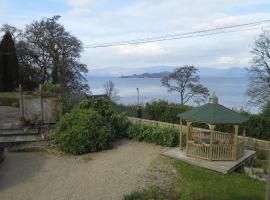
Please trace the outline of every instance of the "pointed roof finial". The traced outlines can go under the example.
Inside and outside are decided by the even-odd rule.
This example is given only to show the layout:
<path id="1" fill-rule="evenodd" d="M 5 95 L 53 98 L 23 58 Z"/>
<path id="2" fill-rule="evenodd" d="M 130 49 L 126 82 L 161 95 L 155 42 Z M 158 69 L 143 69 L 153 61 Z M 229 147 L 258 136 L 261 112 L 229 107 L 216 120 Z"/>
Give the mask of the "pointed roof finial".
<path id="1" fill-rule="evenodd" d="M 218 98 L 215 93 L 214 91 L 213 93 L 210 97 L 209 99 L 209 103 L 218 104 Z"/>

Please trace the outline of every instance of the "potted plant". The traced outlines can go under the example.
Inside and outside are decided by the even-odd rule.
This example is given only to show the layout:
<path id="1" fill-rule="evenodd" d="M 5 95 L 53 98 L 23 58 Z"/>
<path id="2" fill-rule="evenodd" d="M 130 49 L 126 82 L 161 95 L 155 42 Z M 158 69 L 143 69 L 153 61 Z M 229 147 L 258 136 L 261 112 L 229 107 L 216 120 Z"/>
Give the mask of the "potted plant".
<path id="1" fill-rule="evenodd" d="M 17 121 L 17 126 L 22 127 L 24 127 L 26 125 L 26 121 L 25 117 L 21 116 L 20 116 Z"/>

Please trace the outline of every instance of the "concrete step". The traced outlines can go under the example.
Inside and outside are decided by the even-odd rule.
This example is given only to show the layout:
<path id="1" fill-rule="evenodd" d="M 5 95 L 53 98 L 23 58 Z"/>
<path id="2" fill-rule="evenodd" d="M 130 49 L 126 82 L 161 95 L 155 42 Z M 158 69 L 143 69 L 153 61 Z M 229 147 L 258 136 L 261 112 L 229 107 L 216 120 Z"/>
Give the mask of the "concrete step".
<path id="1" fill-rule="evenodd" d="M 39 129 L 35 128 L 26 128 L 22 129 L 0 129 L 0 137 L 13 136 L 17 136 L 32 135 L 38 135 L 39 133 Z"/>
<path id="2" fill-rule="evenodd" d="M 42 139 L 41 135 L 23 135 L 19 136 L 4 136 L 0 137 L 0 143 L 11 143 L 28 142 L 33 142 L 42 141 Z"/>

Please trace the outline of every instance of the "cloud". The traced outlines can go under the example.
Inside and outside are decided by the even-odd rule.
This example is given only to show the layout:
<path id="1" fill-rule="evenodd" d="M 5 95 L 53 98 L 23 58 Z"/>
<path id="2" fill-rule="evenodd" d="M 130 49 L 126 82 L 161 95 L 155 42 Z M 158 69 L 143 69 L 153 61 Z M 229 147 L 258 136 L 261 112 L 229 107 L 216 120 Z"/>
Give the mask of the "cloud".
<path id="1" fill-rule="evenodd" d="M 247 65 L 248 64 L 250 60 L 248 55 L 244 55 L 240 57 L 226 56 L 222 56 L 217 58 L 213 64 L 213 65 L 222 66 L 238 66 L 242 67 Z"/>
<path id="2" fill-rule="evenodd" d="M 125 55 L 138 56 L 155 56 L 162 55 L 170 53 L 167 51 L 158 44 L 154 43 L 145 43 L 147 44 L 136 45 L 134 46 L 130 45 L 126 45 L 115 47 L 114 48 L 118 53 L 119 54 L 125 56 Z"/>
<path id="3" fill-rule="evenodd" d="M 64 24 L 68 31 L 80 39 L 85 46 L 91 44 L 130 40 L 141 38 L 145 38 L 167 34 L 173 34 L 238 24 L 257 21 L 259 20 L 270 19 L 270 13 L 266 11 L 265 7 L 270 5 L 268 0 L 196 0 L 192 1 L 180 0 L 138 0 L 134 1 L 108 0 L 63 0 L 65 7 L 55 14 L 61 14 L 61 23 Z M 145 44 L 134 46 L 124 46 L 90 49 L 85 49 L 82 55 L 82 62 L 88 65 L 90 72 L 101 73 L 111 73 L 115 74 L 123 72 L 127 73 L 153 66 L 180 66 L 186 64 L 192 64 L 198 67 L 220 67 L 224 68 L 233 66 L 236 67 L 246 66 L 249 60 L 252 56 L 250 53 L 255 38 L 263 31 L 259 29 L 254 30 L 201 37 Z M 11 7 L 7 7 L 9 11 L 4 14 L 0 13 L 0 23 L 7 22 L 22 28 L 22 23 L 29 23 L 33 20 L 38 20 L 41 15 L 52 16 L 52 15 L 42 13 L 49 13 L 51 4 L 47 7 L 41 8 L 37 11 L 26 12 L 24 8 L 20 8 L 20 13 Z M 39 5 L 39 1 L 29 0 L 33 4 Z"/>
<path id="4" fill-rule="evenodd" d="M 81 16 L 86 15 L 90 13 L 91 13 L 92 8 L 95 6 L 96 2 L 95 0 L 68 0 L 69 5 L 71 6 L 71 10 L 68 13 L 69 15 L 74 16 Z"/>

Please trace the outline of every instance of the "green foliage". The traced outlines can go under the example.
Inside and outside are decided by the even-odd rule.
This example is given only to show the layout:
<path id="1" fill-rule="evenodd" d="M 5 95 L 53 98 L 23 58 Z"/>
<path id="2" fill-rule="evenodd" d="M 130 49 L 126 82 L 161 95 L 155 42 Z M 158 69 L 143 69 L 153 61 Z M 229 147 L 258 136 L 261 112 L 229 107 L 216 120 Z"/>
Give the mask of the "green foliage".
<path id="1" fill-rule="evenodd" d="M 263 200 L 265 196 L 265 183 L 260 181 L 255 180 L 251 178 L 247 175 L 242 173 L 235 173 L 230 175 L 226 175 L 215 172 L 198 167 L 190 165 L 181 161 L 174 161 L 177 172 L 177 179 L 172 189 L 175 192 L 181 195 L 181 200 L 246 200 Z"/>
<path id="2" fill-rule="evenodd" d="M 119 114 L 113 111 L 113 102 L 110 100 L 106 98 L 99 98 L 95 99 L 91 99 L 83 100 L 79 105 L 80 108 L 87 109 L 93 109 L 97 111 L 104 119 L 109 125 L 111 127 L 112 133 L 112 137 L 119 138 L 127 137 L 126 136 L 127 129 L 129 125 L 129 121 L 127 117 L 123 112 Z"/>
<path id="3" fill-rule="evenodd" d="M 68 102 L 66 107 L 65 105 L 63 108 L 66 112 L 61 119 L 55 126 L 54 135 L 56 140 L 57 146 L 62 150 L 74 154 L 79 154 L 96 151 L 106 148 L 111 139 L 116 138 L 120 138 L 127 137 L 127 130 L 130 123 L 126 115 L 122 113 L 123 114 L 118 114 L 112 111 L 111 102 L 104 98 L 99 98 L 97 99 L 92 99 L 84 100 L 77 106 L 71 109 L 71 108 Z"/>
<path id="4" fill-rule="evenodd" d="M 98 113 L 104 117 L 109 119 L 113 113 L 112 106 L 112 102 L 108 99 L 101 97 L 103 98 L 91 99 L 87 99 L 82 101 L 79 105 L 80 108 L 83 109 L 93 109 L 97 111 Z"/>
<path id="5" fill-rule="evenodd" d="M 112 109 L 116 112 L 120 113 L 123 112 L 127 114 L 128 116 L 132 117 L 136 117 L 137 115 L 137 105 L 129 105 L 119 104 L 113 103 L 112 105 Z M 144 118 L 147 116 L 143 115 Z M 144 111 L 143 114 L 145 114 Z"/>
<path id="6" fill-rule="evenodd" d="M 130 125 L 127 132 L 128 136 L 128 138 L 133 139 L 135 139 L 141 141 L 145 141 L 150 143 L 154 143 L 158 145 L 172 147 L 177 145 L 179 140 L 178 139 L 178 132 L 176 129 L 163 127 L 154 126 L 150 126 L 139 123 L 135 123 L 137 124 Z"/>
<path id="7" fill-rule="evenodd" d="M 167 101 L 161 100 L 157 100 L 159 101 L 155 101 L 146 104 L 145 112 L 147 112 L 149 119 L 158 121 L 162 121 L 172 123 L 178 123 L 179 121 L 179 117 L 177 117 L 178 114 L 189 110 L 193 107 L 190 106 L 172 103 L 168 103 Z"/>
<path id="8" fill-rule="evenodd" d="M 116 138 L 123 138 L 127 137 L 127 132 L 128 128 L 130 125 L 131 124 L 127 117 L 125 113 L 121 113 L 119 114 L 113 113 L 110 118 L 110 123 L 112 132 L 112 136 Z"/>
<path id="9" fill-rule="evenodd" d="M 59 102 L 59 105 L 60 109 L 59 109 L 62 115 L 63 115 L 70 112 L 74 106 L 74 104 L 67 98 L 61 98 Z"/>
<path id="10" fill-rule="evenodd" d="M 58 93 L 60 89 L 60 84 L 53 84 L 46 83 L 42 84 L 42 91 L 46 93 Z"/>
<path id="11" fill-rule="evenodd" d="M 76 154 L 80 154 L 88 152 L 92 152 L 104 149 L 107 145 L 111 135 L 110 127 L 106 123 L 103 118 L 98 112 L 91 109 L 83 109 L 75 108 L 69 113 L 65 114 L 57 124 L 56 124 L 54 132 L 54 136 L 56 140 L 58 147 L 62 150 L 69 153 Z"/>

